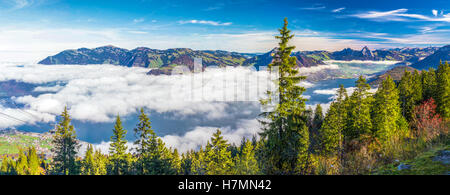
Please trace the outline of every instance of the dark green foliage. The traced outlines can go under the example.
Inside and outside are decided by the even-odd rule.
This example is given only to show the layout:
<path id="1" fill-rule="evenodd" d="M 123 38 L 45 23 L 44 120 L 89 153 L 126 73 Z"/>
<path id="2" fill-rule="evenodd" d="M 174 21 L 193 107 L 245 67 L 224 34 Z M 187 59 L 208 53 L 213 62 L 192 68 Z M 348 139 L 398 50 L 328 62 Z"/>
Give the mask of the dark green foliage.
<path id="1" fill-rule="evenodd" d="M 52 171 L 56 174 L 64 174 L 62 175 L 76 174 L 77 171 L 76 156 L 78 148 L 80 147 L 75 133 L 74 126 L 70 124 L 71 120 L 66 107 L 61 115 L 62 118 L 56 128 L 55 134 L 53 138 L 53 146 L 52 150 L 55 154 L 55 157 L 53 159 L 53 164 L 54 170 Z"/>
<path id="2" fill-rule="evenodd" d="M 122 127 L 122 123 L 119 116 L 117 116 L 115 124 L 113 131 L 113 136 L 111 136 L 111 141 L 109 150 L 110 158 L 110 162 L 108 165 L 108 174 L 119 175 L 123 175 L 130 174 L 130 167 L 132 162 L 131 155 L 127 151 L 127 141 L 125 138 L 127 131 Z"/>
<path id="3" fill-rule="evenodd" d="M 399 102 L 399 98 L 398 91 L 394 82 L 390 76 L 389 76 L 383 81 L 381 86 L 375 94 L 374 97 L 372 114 L 373 130 L 374 135 L 383 143 L 390 141 L 393 137 L 405 137 L 407 134 L 408 127 L 403 126 L 405 120 L 401 114 Z"/>
<path id="4" fill-rule="evenodd" d="M 134 142 L 137 146 L 137 156 L 138 158 L 136 162 L 137 174 L 151 175 L 158 174 L 156 175 L 169 174 L 176 174 L 178 171 L 178 166 L 179 162 L 176 162 L 178 157 L 173 158 L 171 152 L 167 149 L 162 141 L 154 132 L 151 127 L 151 123 L 149 119 L 145 113 L 143 109 L 140 109 L 139 122 L 136 128 L 134 129 L 137 140 Z M 176 163 L 177 167 L 172 167 L 172 163 Z"/>
<path id="5" fill-rule="evenodd" d="M 359 139 L 361 135 L 366 134 L 370 134 L 372 127 L 372 123 L 370 113 L 372 98 L 369 92 L 370 86 L 366 83 L 366 79 L 361 75 L 356 82 L 356 88 L 352 95 L 348 98 L 347 121 L 346 127 L 344 130 L 344 136 L 347 142 L 355 139 Z"/>
<path id="6" fill-rule="evenodd" d="M 283 27 L 279 29 L 280 35 L 275 37 L 279 40 L 279 46 L 272 62 L 269 66 L 271 71 L 277 70 L 278 78 L 276 83 L 278 88 L 276 96 L 269 91 L 269 99 L 261 101 L 264 106 L 271 102 L 273 98 L 278 99 L 278 103 L 275 107 L 274 111 L 262 113 L 266 120 L 260 120 L 263 126 L 263 131 L 261 135 L 264 140 L 264 149 L 265 153 L 262 157 L 265 164 L 263 170 L 267 174 L 305 174 L 308 167 L 309 152 L 308 154 L 309 140 L 309 133 L 307 125 L 307 118 L 304 113 L 305 109 L 305 99 L 301 96 L 305 89 L 297 84 L 306 77 L 298 75 L 298 69 L 296 69 L 296 58 L 291 56 L 291 52 L 295 47 L 289 45 L 289 41 L 295 36 L 287 28 L 288 23 L 286 18 Z"/>
<path id="7" fill-rule="evenodd" d="M 448 62 L 443 63 L 441 62 L 436 72 L 436 79 L 437 83 L 436 92 L 437 97 L 436 98 L 437 107 L 437 111 L 443 118 L 448 119 L 450 118 L 450 67 L 448 63 Z"/>

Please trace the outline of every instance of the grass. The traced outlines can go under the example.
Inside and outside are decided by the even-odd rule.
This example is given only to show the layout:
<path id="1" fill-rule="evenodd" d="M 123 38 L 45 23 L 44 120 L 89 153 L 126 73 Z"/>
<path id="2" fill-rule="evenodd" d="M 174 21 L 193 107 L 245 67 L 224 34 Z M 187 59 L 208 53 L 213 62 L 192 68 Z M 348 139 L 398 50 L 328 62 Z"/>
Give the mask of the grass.
<path id="1" fill-rule="evenodd" d="M 413 159 L 397 162 L 382 166 L 377 169 L 375 173 L 377 175 L 447 175 L 450 171 L 450 165 L 446 165 L 439 161 L 432 160 L 439 154 L 439 151 L 446 150 L 450 150 L 450 146 L 447 142 L 447 144 L 443 144 L 435 146 L 429 150 L 420 154 Z M 411 165 L 410 169 L 397 170 L 399 169 L 397 167 L 401 164 Z"/>
<path id="2" fill-rule="evenodd" d="M 51 148 L 50 144 L 50 140 L 44 139 L 45 140 L 40 140 L 40 138 L 32 136 L 26 135 L 5 135 L 9 138 L 4 137 L 0 137 L 0 155 L 7 154 L 16 154 L 20 151 L 19 150 L 20 147 L 24 148 L 32 146 L 36 146 L 37 147 L 50 149 Z"/>

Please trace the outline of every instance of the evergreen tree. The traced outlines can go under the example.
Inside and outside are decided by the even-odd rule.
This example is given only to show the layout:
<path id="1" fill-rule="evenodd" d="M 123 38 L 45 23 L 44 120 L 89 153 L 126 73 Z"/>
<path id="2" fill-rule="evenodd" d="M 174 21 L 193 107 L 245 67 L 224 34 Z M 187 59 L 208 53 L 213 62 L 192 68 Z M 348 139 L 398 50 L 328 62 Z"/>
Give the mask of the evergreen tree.
<path id="1" fill-rule="evenodd" d="M 341 83 L 337 92 L 337 97 L 335 101 L 331 103 L 329 110 L 327 112 L 320 130 L 319 131 L 320 138 L 319 142 L 320 144 L 321 154 L 327 156 L 337 155 L 339 151 L 343 152 L 343 140 L 344 142 L 343 131 L 346 125 L 347 109 L 346 103 L 347 97 L 347 91 Z"/>
<path id="2" fill-rule="evenodd" d="M 412 75 L 412 88 L 414 89 L 413 92 L 412 97 L 414 100 L 414 105 L 416 105 L 420 103 L 423 99 L 423 92 L 422 81 L 422 77 L 418 71 L 416 70 L 414 70 L 414 72 Z"/>
<path id="3" fill-rule="evenodd" d="M 97 175 L 106 175 L 107 173 L 107 167 L 106 165 L 108 164 L 106 156 L 102 154 L 100 150 L 95 150 L 94 157 L 93 155 L 94 163 L 94 174 Z"/>
<path id="4" fill-rule="evenodd" d="M 91 144 L 90 143 L 87 147 L 85 154 L 85 156 L 82 163 L 82 175 L 95 175 L 95 166 L 93 154 L 93 148 Z"/>
<path id="5" fill-rule="evenodd" d="M 436 90 L 437 86 L 436 79 L 436 71 L 432 68 L 431 67 L 428 71 L 424 70 L 421 72 L 422 78 L 422 84 L 423 98 L 424 100 L 428 100 L 431 98 L 436 99 Z"/>
<path id="6" fill-rule="evenodd" d="M 319 132 L 320 138 L 319 136 L 320 152 L 321 154 L 326 156 L 337 155 L 340 145 L 340 139 L 343 136 L 341 135 L 344 124 L 338 121 L 341 114 L 339 111 L 339 103 L 335 102 L 332 102 L 324 120 L 323 124 Z"/>
<path id="7" fill-rule="evenodd" d="M 28 174 L 31 175 L 37 175 L 41 174 L 40 160 L 36 152 L 36 148 L 33 146 L 31 147 L 29 147 L 28 152 L 27 158 L 28 162 Z"/>
<path id="8" fill-rule="evenodd" d="M 23 149 L 20 148 L 19 151 L 19 156 L 16 162 L 16 166 L 15 169 L 18 175 L 27 175 L 28 173 L 28 162 L 27 157 L 23 150 Z"/>
<path id="9" fill-rule="evenodd" d="M 400 81 L 398 86 L 399 94 L 399 98 L 401 107 L 402 115 L 410 122 L 413 116 L 413 112 L 416 101 L 414 95 L 414 90 L 416 90 L 412 87 L 414 86 L 413 81 L 413 77 L 410 72 L 409 72 L 405 69 L 404 75 L 403 76 Z"/>
<path id="10" fill-rule="evenodd" d="M 227 149 L 229 145 L 226 140 L 224 140 L 219 129 L 213 134 L 213 136 L 210 143 L 209 141 L 207 145 L 205 151 L 205 155 L 204 159 L 206 166 L 205 174 L 210 175 L 220 175 L 231 174 L 233 163 L 231 157 L 231 152 Z"/>
<path id="11" fill-rule="evenodd" d="M 235 174 L 242 175 L 252 175 L 259 174 L 259 170 L 258 163 L 255 157 L 255 151 L 254 147 L 251 142 L 247 140 L 247 141 L 244 142 L 242 150 L 240 153 L 240 155 L 235 157 Z"/>
<path id="12" fill-rule="evenodd" d="M 438 67 L 436 74 L 437 86 L 436 92 L 437 96 L 436 99 L 437 107 L 437 111 L 443 118 L 448 119 L 450 118 L 450 68 L 448 63 L 447 61 L 443 64 L 442 61 Z"/>
<path id="13" fill-rule="evenodd" d="M 383 144 L 395 137 L 402 137 L 406 136 L 408 127 L 405 120 L 401 114 L 399 102 L 399 98 L 398 91 L 394 82 L 388 74 L 388 77 L 383 81 L 381 86 L 375 94 L 374 97 L 372 117 L 374 134 Z"/>
<path id="14" fill-rule="evenodd" d="M 359 139 L 361 135 L 370 134 L 370 130 L 372 129 L 372 125 L 370 113 L 370 107 L 372 99 L 368 90 L 370 90 L 370 86 L 366 83 L 366 79 L 361 75 L 356 82 L 356 88 L 352 95 L 349 98 L 348 105 L 347 122 L 346 127 L 344 130 L 344 135 L 345 141 L 350 141 L 355 139 Z"/>
<path id="15" fill-rule="evenodd" d="M 152 130 L 150 121 L 143 109 L 140 109 L 139 122 L 136 128 L 134 129 L 137 139 L 134 143 L 138 146 L 137 151 L 137 157 L 138 155 L 137 164 L 138 174 L 142 174 L 146 175 L 150 174 L 154 175 L 171 174 L 176 174 L 177 169 L 172 167 L 171 160 L 172 154 L 165 146 L 161 139 L 157 137 L 156 133 Z"/>
<path id="16" fill-rule="evenodd" d="M 314 116 L 312 120 L 312 126 L 310 129 L 310 143 L 311 145 L 310 150 L 313 151 L 318 151 L 320 147 L 319 136 L 319 130 L 321 127 L 324 119 L 323 114 L 322 108 L 320 104 L 318 104 L 315 109 L 314 114 Z"/>
<path id="17" fill-rule="evenodd" d="M 74 126 L 70 124 L 71 120 L 66 107 L 61 115 L 62 118 L 58 125 L 57 125 L 55 134 L 53 137 L 53 146 L 52 150 L 55 154 L 53 161 L 54 172 L 57 174 L 65 174 L 63 175 L 75 174 L 77 169 L 76 164 L 76 157 L 77 151 L 80 146 L 75 133 Z"/>
<path id="18" fill-rule="evenodd" d="M 127 145 L 126 135 L 127 131 L 122 127 L 122 123 L 120 117 L 121 116 L 117 116 L 115 124 L 113 131 L 113 136 L 111 136 L 111 141 L 109 150 L 110 158 L 109 170 L 109 174 L 118 175 L 124 175 L 129 173 L 130 160 L 130 156 L 127 152 L 128 147 L 127 149 L 126 143 Z"/>
<path id="19" fill-rule="evenodd" d="M 267 174 L 304 174 L 308 168 L 308 163 L 309 155 L 308 151 L 309 143 L 309 134 L 307 124 L 307 118 L 305 114 L 305 99 L 301 96 L 305 89 L 297 84 L 307 77 L 299 76 L 295 57 L 291 56 L 291 52 L 295 47 L 289 45 L 289 41 L 295 36 L 287 28 L 288 23 L 286 18 L 283 27 L 279 29 L 280 35 L 275 37 L 279 40 L 279 46 L 272 62 L 269 66 L 270 71 L 278 69 L 278 80 L 276 81 L 277 89 L 277 97 L 273 97 L 273 93 L 268 91 L 269 99 L 260 101 L 264 106 L 271 102 L 273 98 L 278 99 L 278 103 L 273 111 L 261 113 L 266 118 L 260 121 L 263 126 L 263 132 L 260 134 L 264 142 L 265 159 L 262 161 L 265 163 L 264 170 Z"/>

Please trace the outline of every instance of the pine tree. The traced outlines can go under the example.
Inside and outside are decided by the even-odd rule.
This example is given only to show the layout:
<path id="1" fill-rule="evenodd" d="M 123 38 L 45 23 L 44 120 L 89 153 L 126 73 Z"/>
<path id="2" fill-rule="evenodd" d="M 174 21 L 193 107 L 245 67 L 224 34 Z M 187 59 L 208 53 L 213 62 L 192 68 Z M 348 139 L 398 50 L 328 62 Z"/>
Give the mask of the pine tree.
<path id="1" fill-rule="evenodd" d="M 324 120 L 323 124 L 319 132 L 320 137 L 319 138 L 320 150 L 320 154 L 327 156 L 337 155 L 340 145 L 340 140 L 342 131 L 344 124 L 339 121 L 339 117 L 341 113 L 339 111 L 339 104 L 336 102 L 332 102 Z"/>
<path id="2" fill-rule="evenodd" d="M 265 112 L 260 114 L 266 118 L 260 121 L 263 126 L 263 131 L 260 135 L 264 139 L 265 161 L 264 172 L 268 174 L 304 174 L 308 168 L 309 151 L 309 134 L 307 124 L 307 118 L 305 114 L 305 99 L 301 96 L 305 89 L 297 84 L 307 77 L 299 76 L 295 57 L 291 56 L 291 52 L 295 47 L 289 45 L 289 41 L 295 36 L 287 28 L 288 23 L 286 18 L 283 27 L 279 29 L 280 35 L 275 37 L 280 40 L 279 46 L 272 62 L 269 66 L 270 71 L 278 69 L 278 79 L 276 82 L 278 95 L 274 98 L 279 100 L 273 112 Z M 261 101 L 262 105 L 266 105 L 272 101 L 273 96 L 272 92 L 268 92 L 269 99 Z"/>
<path id="3" fill-rule="evenodd" d="M 320 150 L 322 155 L 329 156 L 337 155 L 339 152 L 343 153 L 343 140 L 344 142 L 343 131 L 346 125 L 347 109 L 346 101 L 347 99 L 347 91 L 341 83 L 337 92 L 337 96 L 335 101 L 331 103 L 328 112 L 327 112 L 320 130 L 319 131 L 319 135 Z"/>
<path id="4" fill-rule="evenodd" d="M 27 175 L 28 171 L 28 162 L 27 157 L 24 151 L 20 147 L 19 152 L 19 156 L 16 162 L 16 166 L 15 169 L 18 175 Z"/>
<path id="5" fill-rule="evenodd" d="M 65 174 L 63 175 L 75 174 L 77 169 L 76 164 L 76 157 L 77 151 L 80 146 L 75 133 L 74 126 L 70 124 L 71 120 L 66 107 L 61 115 L 62 119 L 57 126 L 55 134 L 53 137 L 53 146 L 52 150 L 55 154 L 53 161 L 54 172 L 57 174 Z"/>
<path id="6" fill-rule="evenodd" d="M 436 94 L 437 111 L 443 118 L 448 119 L 450 118 L 450 68 L 448 62 L 442 63 L 442 61 L 438 67 L 436 74 L 437 85 Z"/>
<path id="7" fill-rule="evenodd" d="M 229 145 L 226 140 L 224 140 L 219 129 L 218 129 L 213 135 L 210 143 L 209 141 L 207 145 L 205 151 L 205 156 L 206 170 L 205 174 L 210 175 L 220 175 L 231 174 L 233 163 L 231 157 L 231 152 L 227 149 Z"/>
<path id="8" fill-rule="evenodd" d="M 113 136 L 111 136 L 111 141 L 109 151 L 110 155 L 109 174 L 118 175 L 124 175 L 129 173 L 130 160 L 130 156 L 127 152 L 128 147 L 126 146 L 127 142 L 127 140 L 125 139 L 127 131 L 122 127 L 122 123 L 120 117 L 121 116 L 117 116 L 115 124 L 113 131 Z"/>
<path id="9" fill-rule="evenodd" d="M 431 67 L 428 71 L 424 70 L 421 72 L 422 80 L 422 84 L 423 98 L 425 101 L 430 99 L 431 98 L 436 99 L 436 90 L 437 86 L 436 79 L 436 71 L 432 68 Z"/>
<path id="10" fill-rule="evenodd" d="M 315 109 L 314 114 L 314 116 L 312 122 L 312 128 L 310 132 L 310 137 L 311 151 L 318 151 L 320 147 L 319 144 L 319 131 L 322 125 L 324 118 L 322 108 L 320 104 L 318 104 Z"/>
<path id="11" fill-rule="evenodd" d="M 94 174 L 97 175 L 106 175 L 107 173 L 107 164 L 108 164 L 106 156 L 102 154 L 100 150 L 95 150 L 94 157 L 93 155 L 94 161 Z"/>
<path id="12" fill-rule="evenodd" d="M 423 99 L 423 93 L 422 88 L 423 90 L 422 83 L 422 78 L 418 70 L 414 70 L 414 72 L 412 75 L 412 86 L 414 90 L 413 91 L 413 99 L 415 100 L 414 104 L 416 105 L 420 103 Z"/>
<path id="13" fill-rule="evenodd" d="M 172 154 L 165 146 L 161 139 L 157 137 L 156 133 L 152 130 L 150 121 L 143 109 L 140 109 L 139 122 L 136 128 L 134 129 L 137 139 L 134 144 L 138 146 L 137 151 L 138 160 L 137 158 L 137 173 L 146 175 L 150 174 L 154 175 L 171 174 L 176 174 L 177 170 L 171 166 L 171 160 Z"/>
<path id="14" fill-rule="evenodd" d="M 398 87 L 399 93 L 399 98 L 403 117 L 404 116 L 410 122 L 413 116 L 413 112 L 416 101 L 414 95 L 414 90 L 416 90 L 412 87 L 414 86 L 413 77 L 410 72 L 408 72 L 405 68 L 405 70 L 404 74 L 399 83 Z"/>
<path id="15" fill-rule="evenodd" d="M 252 175 L 259 174 L 259 170 L 258 163 L 255 157 L 255 149 L 253 145 L 249 140 L 245 141 L 243 145 L 242 150 L 239 155 L 235 157 L 235 174 L 242 175 Z"/>
<path id="16" fill-rule="evenodd" d="M 28 164 L 28 174 L 31 175 L 37 175 L 41 174 L 40 160 L 36 152 L 36 148 L 33 146 L 31 147 L 29 147 L 27 156 Z"/>
<path id="17" fill-rule="evenodd" d="M 370 113 L 370 107 L 372 99 L 368 90 L 370 90 L 370 86 L 366 83 L 366 79 L 361 75 L 356 82 L 356 88 L 352 95 L 349 98 L 348 104 L 347 122 L 346 127 L 344 130 L 344 137 L 346 142 L 356 139 L 357 141 L 361 135 L 370 134 L 370 130 L 372 129 L 372 125 Z"/>
<path id="18" fill-rule="evenodd" d="M 95 175 L 95 166 L 93 154 L 93 148 L 91 144 L 90 143 L 87 147 L 85 154 L 85 156 L 82 162 L 82 175 Z"/>
<path id="19" fill-rule="evenodd" d="M 382 143 L 386 143 L 393 138 L 397 137 L 397 138 L 406 136 L 408 128 L 405 124 L 405 120 L 401 114 L 400 108 L 398 91 L 394 82 L 388 74 L 388 77 L 383 81 L 381 86 L 375 94 L 374 97 L 372 116 L 373 126 L 373 130 L 375 135 Z"/>

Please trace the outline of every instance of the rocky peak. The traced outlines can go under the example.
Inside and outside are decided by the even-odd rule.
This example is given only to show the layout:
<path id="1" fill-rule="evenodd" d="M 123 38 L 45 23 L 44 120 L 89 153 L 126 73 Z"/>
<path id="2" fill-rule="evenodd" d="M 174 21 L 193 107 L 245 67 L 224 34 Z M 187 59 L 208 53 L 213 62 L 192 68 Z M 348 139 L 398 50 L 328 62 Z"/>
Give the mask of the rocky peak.
<path id="1" fill-rule="evenodd" d="M 363 56 L 368 56 L 372 57 L 373 55 L 373 54 L 370 49 L 366 46 L 364 46 L 362 50 L 361 49 L 361 54 L 362 52 Z"/>

